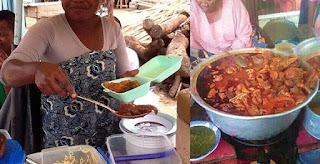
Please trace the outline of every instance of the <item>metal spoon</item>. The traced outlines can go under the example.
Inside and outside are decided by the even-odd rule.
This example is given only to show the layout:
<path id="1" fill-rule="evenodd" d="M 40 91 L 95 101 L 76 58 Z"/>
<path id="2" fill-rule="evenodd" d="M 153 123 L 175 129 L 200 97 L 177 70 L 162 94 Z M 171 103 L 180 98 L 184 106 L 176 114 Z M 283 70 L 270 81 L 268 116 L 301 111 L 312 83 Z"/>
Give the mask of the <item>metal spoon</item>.
<path id="1" fill-rule="evenodd" d="M 142 117 L 150 113 L 151 111 L 149 113 L 145 113 L 138 115 L 136 115 L 130 116 L 117 114 L 119 113 L 115 110 L 106 105 L 94 100 L 80 96 L 78 95 L 77 97 L 84 100 L 100 106 L 107 109 L 111 112 L 116 116 L 122 118 L 127 118 L 131 119 L 135 118 Z"/>
<path id="2" fill-rule="evenodd" d="M 232 57 L 235 61 L 237 65 L 244 68 L 248 66 L 248 62 L 243 56 L 239 55 L 234 55 L 228 52 L 229 51 L 224 51 L 224 52 Z"/>
<path id="3" fill-rule="evenodd" d="M 234 59 L 237 65 L 239 65 L 239 66 L 244 68 L 248 66 L 248 61 L 243 57 L 244 56 L 238 55 L 234 57 Z"/>

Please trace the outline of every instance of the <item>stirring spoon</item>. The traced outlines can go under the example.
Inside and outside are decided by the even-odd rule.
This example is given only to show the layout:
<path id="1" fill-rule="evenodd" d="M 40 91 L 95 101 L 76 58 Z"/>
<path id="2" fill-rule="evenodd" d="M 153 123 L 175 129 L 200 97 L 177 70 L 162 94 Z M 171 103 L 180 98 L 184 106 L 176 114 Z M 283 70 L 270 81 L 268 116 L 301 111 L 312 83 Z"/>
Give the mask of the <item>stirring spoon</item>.
<path id="1" fill-rule="evenodd" d="M 244 68 L 248 66 L 248 62 L 243 56 L 239 55 L 233 56 L 235 55 L 230 54 L 228 51 L 224 51 L 224 52 L 232 57 L 235 61 L 237 65 Z"/>
<path id="2" fill-rule="evenodd" d="M 100 106 L 107 109 L 111 112 L 116 116 L 122 118 L 128 118 L 130 119 L 135 118 L 142 117 L 150 113 L 151 111 L 148 113 L 142 113 L 144 114 L 130 116 L 126 115 L 122 115 L 118 114 L 119 113 L 115 110 L 106 105 L 94 100 L 80 96 L 78 95 L 77 97 L 84 100 Z"/>

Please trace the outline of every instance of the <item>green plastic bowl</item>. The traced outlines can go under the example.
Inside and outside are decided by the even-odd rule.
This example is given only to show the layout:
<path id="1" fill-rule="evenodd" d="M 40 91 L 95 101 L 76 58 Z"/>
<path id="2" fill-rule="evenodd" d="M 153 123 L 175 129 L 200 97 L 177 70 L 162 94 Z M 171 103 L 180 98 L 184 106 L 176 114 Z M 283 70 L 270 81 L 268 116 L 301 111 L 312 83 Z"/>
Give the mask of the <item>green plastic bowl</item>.
<path id="1" fill-rule="evenodd" d="M 157 82 L 161 82 L 173 74 L 180 69 L 181 65 L 182 57 L 178 56 L 171 55 L 167 56 L 158 56 L 153 58 L 139 68 L 139 73 L 135 76 L 146 78 L 151 80 L 149 81 Z"/>
<path id="2" fill-rule="evenodd" d="M 102 86 L 104 89 L 103 91 L 105 92 L 112 97 L 123 102 L 131 102 L 136 99 L 141 97 L 147 94 L 149 90 L 151 82 L 149 79 L 147 79 L 139 77 L 125 77 L 127 78 L 122 78 L 111 81 L 109 82 L 114 83 L 118 83 L 125 80 L 138 80 L 138 81 L 140 84 L 140 86 L 123 93 L 118 93 L 111 90 L 110 90 L 103 85 L 103 83 L 102 82 Z"/>
<path id="3" fill-rule="evenodd" d="M 123 93 L 117 93 L 108 89 L 104 87 L 103 82 L 102 84 L 104 91 L 105 92 L 112 97 L 117 99 L 123 102 L 130 102 L 147 94 L 150 88 L 151 81 L 156 82 L 161 82 L 173 74 L 180 69 L 181 65 L 182 57 L 178 56 L 171 55 L 167 56 L 158 56 L 153 58 L 139 68 L 139 73 L 134 77 L 121 78 L 116 80 L 110 81 L 110 82 L 114 83 L 118 83 L 125 80 L 138 80 L 141 86 L 138 87 Z"/>

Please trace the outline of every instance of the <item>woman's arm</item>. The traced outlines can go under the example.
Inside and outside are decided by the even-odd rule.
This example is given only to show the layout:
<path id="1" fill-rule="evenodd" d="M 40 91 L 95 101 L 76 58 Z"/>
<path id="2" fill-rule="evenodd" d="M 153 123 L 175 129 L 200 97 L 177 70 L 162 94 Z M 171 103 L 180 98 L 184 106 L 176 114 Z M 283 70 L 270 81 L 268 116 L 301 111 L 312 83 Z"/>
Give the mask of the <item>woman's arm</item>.
<path id="1" fill-rule="evenodd" d="M 41 91 L 43 93 L 47 95 L 59 95 L 65 97 L 67 97 L 70 93 L 71 97 L 76 97 L 75 91 L 72 85 L 69 80 L 67 73 L 62 69 L 58 65 L 44 62 L 24 62 L 20 60 L 16 59 L 11 59 L 6 65 L 3 71 L 3 79 L 9 86 L 14 87 L 19 87 L 35 83 Z"/>
<path id="2" fill-rule="evenodd" d="M 199 42 L 199 39 L 200 37 L 198 25 L 200 21 L 203 17 L 202 17 L 196 13 L 200 11 L 197 11 L 196 6 L 191 6 L 190 24 L 190 48 L 198 50 L 202 50 L 204 49 Z M 198 5 L 194 2 L 192 2 L 192 5 Z"/>
<path id="3" fill-rule="evenodd" d="M 204 49 L 199 43 L 196 39 L 196 36 L 194 36 L 195 34 L 194 33 L 190 31 L 190 46 L 192 49 L 199 50 L 203 50 Z"/>
<path id="4" fill-rule="evenodd" d="M 76 96 L 75 92 L 71 84 L 65 71 L 61 69 L 61 68 L 54 64 L 44 62 L 40 62 L 43 55 L 46 52 L 52 38 L 53 37 L 52 26 L 49 21 L 41 21 L 30 29 L 21 42 L 17 48 L 12 53 L 9 57 L 4 63 L 1 70 L 1 78 L 5 85 L 13 87 L 19 87 L 35 83 L 38 87 L 44 94 L 51 95 L 56 95 L 67 96 L 68 92 L 72 97 Z"/>
<path id="5" fill-rule="evenodd" d="M 27 85 L 32 83 L 32 81 L 22 81 L 18 79 L 22 78 L 27 80 L 27 74 L 20 74 L 24 72 L 19 72 L 15 73 L 14 71 L 27 71 L 26 73 L 30 71 L 29 67 L 25 68 L 20 68 L 23 70 L 18 70 L 18 66 L 25 66 L 21 63 L 34 62 L 39 62 L 44 54 L 47 50 L 49 43 L 50 38 L 52 38 L 53 33 L 51 29 L 51 24 L 52 25 L 49 21 L 45 20 L 40 20 L 39 22 L 30 28 L 24 37 L 21 41 L 18 46 L 5 61 L 1 70 L 1 78 L 5 85 L 7 85 L 15 87 Z M 19 61 L 10 62 L 14 59 Z"/>
<path id="6" fill-rule="evenodd" d="M 7 85 L 13 87 L 20 87 L 34 83 L 35 66 L 36 62 L 24 62 L 20 60 L 16 59 L 12 59 L 7 62 L 4 68 L 2 68 L 2 79 L 5 83 Z"/>
<path id="7" fill-rule="evenodd" d="M 250 47 L 252 44 L 251 39 L 252 31 L 252 27 L 250 22 L 250 18 L 248 13 L 245 7 L 241 1 L 240 0 L 236 0 L 234 3 L 234 10 L 235 28 L 235 32 L 236 38 L 233 42 L 231 48 L 232 49 L 237 49 Z"/>

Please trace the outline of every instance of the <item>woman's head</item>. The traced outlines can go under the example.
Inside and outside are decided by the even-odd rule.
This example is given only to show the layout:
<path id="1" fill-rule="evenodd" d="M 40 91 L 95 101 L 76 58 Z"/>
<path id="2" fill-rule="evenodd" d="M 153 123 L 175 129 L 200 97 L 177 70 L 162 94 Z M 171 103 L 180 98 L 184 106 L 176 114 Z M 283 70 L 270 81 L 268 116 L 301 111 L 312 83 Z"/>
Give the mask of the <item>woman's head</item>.
<path id="1" fill-rule="evenodd" d="M 203 12 L 207 13 L 211 13 L 217 10 L 219 7 L 222 1 L 223 0 L 196 0 L 196 1 L 199 6 L 203 11 Z"/>
<path id="2" fill-rule="evenodd" d="M 10 55 L 11 50 L 11 46 L 13 42 L 14 36 L 14 30 L 15 14 L 10 11 L 4 10 L 2 11 L 0 11 L 0 49 L 4 50 L 7 54 L 8 55 Z"/>
<path id="3" fill-rule="evenodd" d="M 79 21 L 86 20 L 91 18 L 95 15 L 102 5 L 106 4 L 108 8 L 109 15 L 112 15 L 113 1 L 114 0 L 62 0 L 62 5 L 65 12 L 69 19 L 71 19 L 75 21 Z"/>

